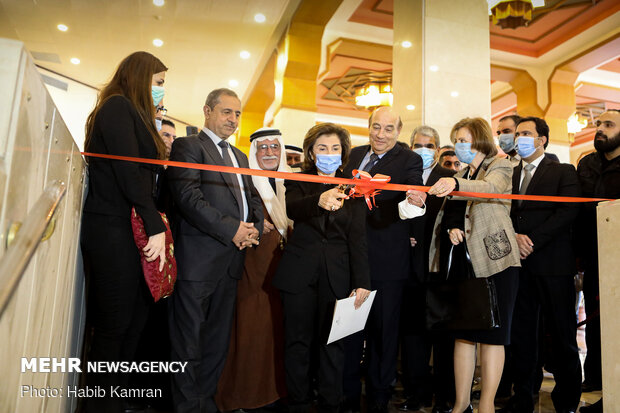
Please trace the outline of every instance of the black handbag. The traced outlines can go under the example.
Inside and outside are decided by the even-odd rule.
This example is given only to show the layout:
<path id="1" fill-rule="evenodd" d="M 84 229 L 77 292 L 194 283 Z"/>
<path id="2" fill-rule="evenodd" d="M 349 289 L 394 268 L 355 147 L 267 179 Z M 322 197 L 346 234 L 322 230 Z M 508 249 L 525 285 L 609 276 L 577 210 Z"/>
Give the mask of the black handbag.
<path id="1" fill-rule="evenodd" d="M 496 289 L 493 280 L 486 278 L 476 278 L 473 269 L 470 256 L 464 244 L 467 265 L 463 269 L 453 264 L 454 244 L 450 249 L 445 280 L 437 281 L 428 281 L 426 295 L 426 323 L 428 330 L 436 331 L 453 330 L 488 330 L 500 327 L 500 320 Z"/>

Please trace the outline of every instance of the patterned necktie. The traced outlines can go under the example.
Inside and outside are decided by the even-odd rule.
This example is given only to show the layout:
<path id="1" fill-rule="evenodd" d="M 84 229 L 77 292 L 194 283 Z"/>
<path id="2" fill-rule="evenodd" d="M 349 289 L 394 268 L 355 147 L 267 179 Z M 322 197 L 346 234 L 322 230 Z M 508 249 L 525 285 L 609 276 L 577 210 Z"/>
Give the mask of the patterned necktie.
<path id="1" fill-rule="evenodd" d="M 365 166 L 364 165 L 363 171 L 368 172 L 373 168 L 378 161 L 379 160 L 379 156 L 373 152 L 371 154 L 369 159 Z"/>
<path id="2" fill-rule="evenodd" d="M 530 182 L 532 178 L 532 170 L 536 167 L 532 164 L 529 164 L 524 167 L 524 176 L 520 187 L 519 194 L 524 195 L 526 192 Z M 519 200 L 518 203 L 519 207 L 523 202 L 523 200 Z"/>
<path id="3" fill-rule="evenodd" d="M 233 188 L 233 192 L 238 203 L 240 216 L 240 220 L 244 220 L 245 215 L 244 210 L 244 205 L 239 183 L 237 175 L 226 174 L 232 176 Z M 218 143 L 218 146 L 220 146 L 224 163 L 227 166 L 234 167 L 233 163 L 228 150 L 229 145 L 227 141 L 223 140 Z"/>

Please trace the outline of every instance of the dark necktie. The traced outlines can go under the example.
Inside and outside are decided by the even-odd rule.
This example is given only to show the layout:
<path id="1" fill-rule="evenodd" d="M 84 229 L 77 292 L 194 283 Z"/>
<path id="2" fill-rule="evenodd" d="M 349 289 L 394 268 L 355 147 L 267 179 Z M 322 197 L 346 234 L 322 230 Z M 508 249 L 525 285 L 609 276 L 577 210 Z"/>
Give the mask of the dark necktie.
<path id="1" fill-rule="evenodd" d="M 232 179 L 233 188 L 233 192 L 238 203 L 240 216 L 240 220 L 244 220 L 245 215 L 244 212 L 244 205 L 238 180 L 237 175 L 228 174 Z M 233 163 L 228 150 L 229 145 L 227 141 L 223 140 L 218 143 L 218 145 L 222 150 L 222 156 L 225 166 L 235 167 Z"/>
<path id="2" fill-rule="evenodd" d="M 371 154 L 369 159 L 365 166 L 364 165 L 363 171 L 368 172 L 373 168 L 378 161 L 379 160 L 379 156 L 373 152 Z"/>
<path id="3" fill-rule="evenodd" d="M 275 178 L 271 177 L 268 177 L 269 182 L 275 194 L 277 195 L 276 184 Z"/>
<path id="4" fill-rule="evenodd" d="M 526 192 L 530 182 L 532 178 L 532 171 L 535 167 L 534 165 L 530 164 L 529 164 L 524 167 L 524 175 L 523 180 L 520 187 L 519 194 L 524 195 Z M 523 200 L 519 200 L 518 203 L 520 207 L 523 202 Z"/>

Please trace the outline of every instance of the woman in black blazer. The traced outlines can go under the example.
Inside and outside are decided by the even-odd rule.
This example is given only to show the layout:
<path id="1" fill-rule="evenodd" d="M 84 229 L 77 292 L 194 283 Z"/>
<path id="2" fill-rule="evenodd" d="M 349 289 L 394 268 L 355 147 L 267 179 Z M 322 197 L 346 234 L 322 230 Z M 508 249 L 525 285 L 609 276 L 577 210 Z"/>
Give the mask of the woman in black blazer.
<path id="1" fill-rule="evenodd" d="M 335 301 L 356 294 L 355 304 L 358 308 L 369 295 L 370 281 L 368 269 L 364 203 L 360 200 L 343 200 L 346 196 L 333 185 L 293 181 L 285 181 L 288 217 L 294 220 L 294 230 L 286 246 L 273 283 L 281 292 L 284 314 L 285 336 L 285 365 L 289 407 L 292 412 L 310 412 L 312 372 L 310 364 L 314 348 L 318 346 L 318 374 L 319 412 L 336 412 L 342 395 L 344 356 L 343 345 L 340 341 L 327 345 Z M 305 157 L 303 173 L 343 177 L 339 167 L 347 162 L 350 145 L 349 132 L 335 124 L 325 123 L 316 125 L 307 132 L 303 145 Z"/>
<path id="2" fill-rule="evenodd" d="M 89 361 L 111 361 L 132 360 L 152 301 L 142 273 L 139 252 L 134 241 L 131 224 L 131 210 L 133 206 L 143 220 L 148 242 L 144 250 L 148 261 L 160 258 L 160 271 L 165 262 L 165 225 L 155 205 L 157 167 L 142 164 L 96 158 L 88 158 L 89 186 L 83 212 L 81 243 L 88 288 L 87 315 L 93 334 L 88 357 Z M 124 59 L 110 82 L 99 94 L 96 105 L 87 120 L 85 147 L 87 152 L 157 159 L 164 159 L 165 145 L 158 135 L 155 124 L 155 107 L 163 96 L 163 86 L 166 68 L 160 60 L 147 52 L 136 52 Z M 94 373 L 87 375 L 87 386 L 100 385 L 109 396 L 110 386 L 127 387 L 127 375 Z M 121 412 L 121 398 L 90 398 L 86 403 L 86 411 Z"/>

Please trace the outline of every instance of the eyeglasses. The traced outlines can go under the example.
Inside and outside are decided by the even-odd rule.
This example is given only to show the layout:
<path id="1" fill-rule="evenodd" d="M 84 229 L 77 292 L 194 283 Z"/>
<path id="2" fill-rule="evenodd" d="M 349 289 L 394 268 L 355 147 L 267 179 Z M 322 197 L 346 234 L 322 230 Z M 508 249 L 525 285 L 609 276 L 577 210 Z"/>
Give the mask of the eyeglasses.
<path id="1" fill-rule="evenodd" d="M 167 109 L 164 107 L 157 107 L 156 111 L 157 113 L 161 112 L 164 117 L 167 113 Z"/>
<path id="2" fill-rule="evenodd" d="M 277 143 L 274 143 L 269 145 L 265 144 L 261 144 L 257 146 L 258 150 L 265 151 L 269 148 L 270 148 L 275 151 L 276 149 L 277 151 L 280 147 L 281 146 Z"/>

